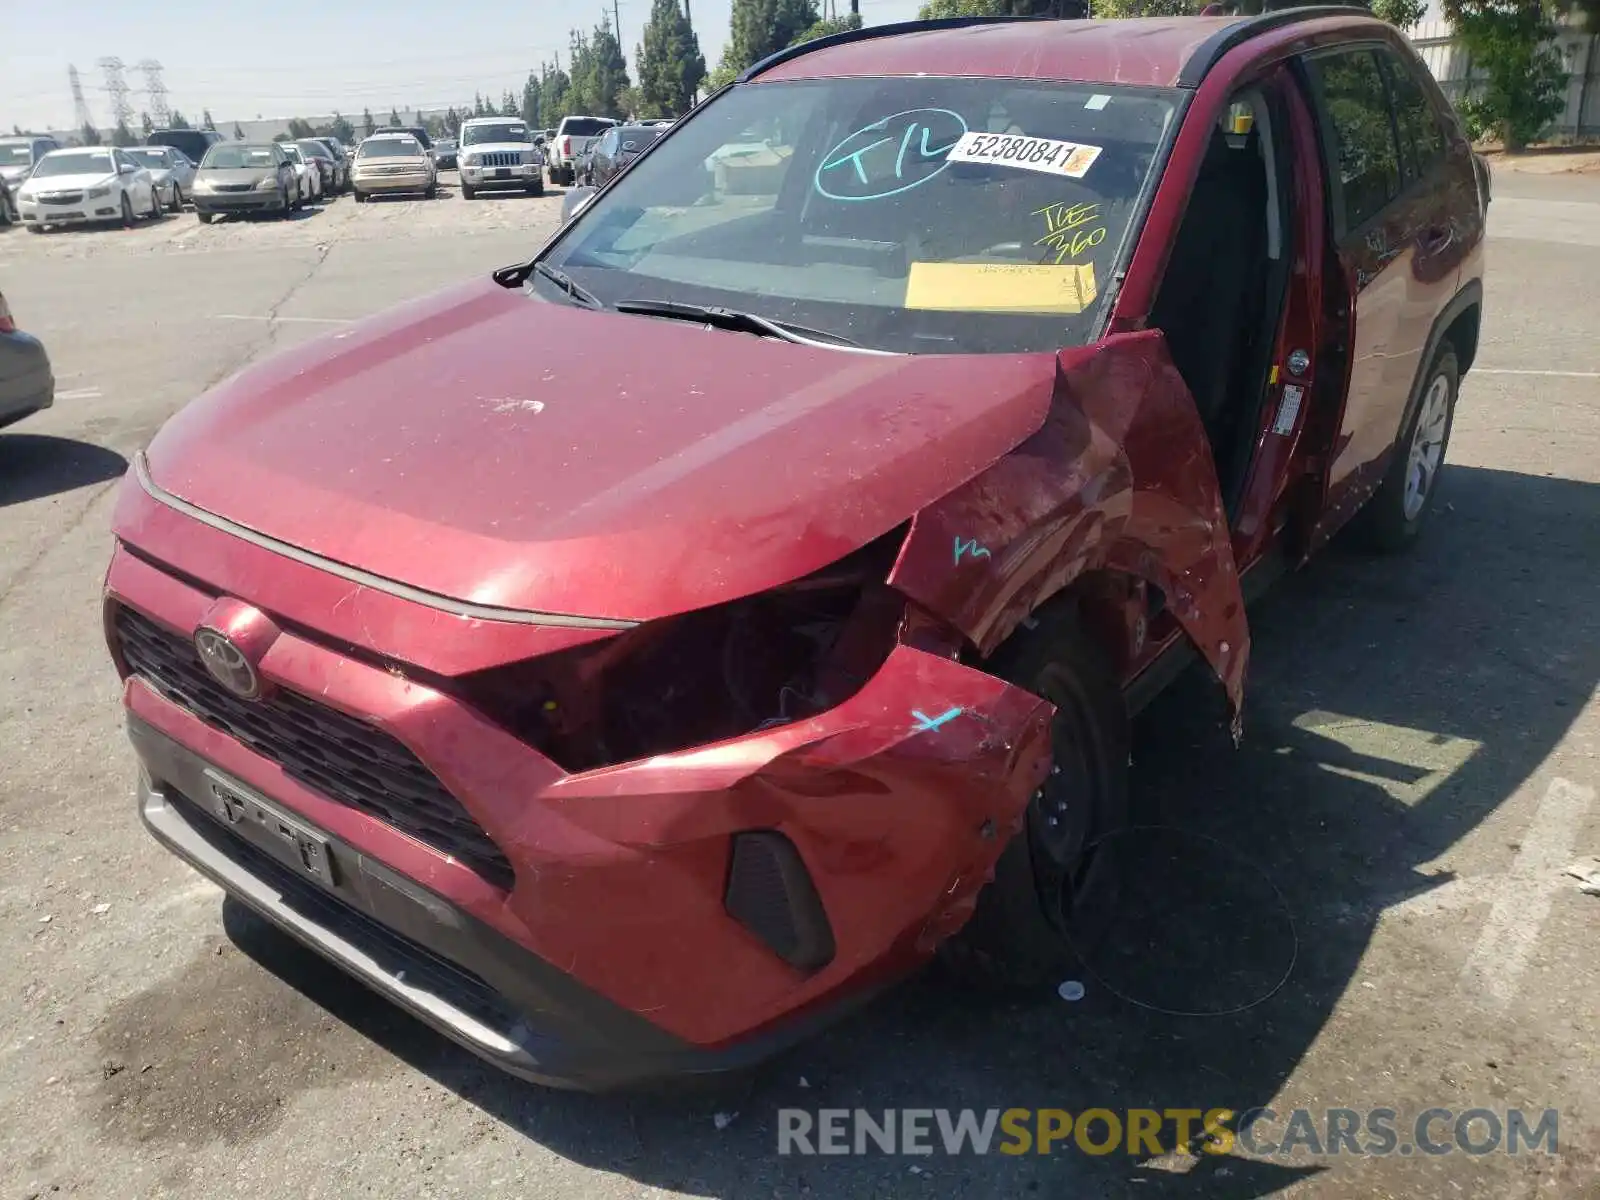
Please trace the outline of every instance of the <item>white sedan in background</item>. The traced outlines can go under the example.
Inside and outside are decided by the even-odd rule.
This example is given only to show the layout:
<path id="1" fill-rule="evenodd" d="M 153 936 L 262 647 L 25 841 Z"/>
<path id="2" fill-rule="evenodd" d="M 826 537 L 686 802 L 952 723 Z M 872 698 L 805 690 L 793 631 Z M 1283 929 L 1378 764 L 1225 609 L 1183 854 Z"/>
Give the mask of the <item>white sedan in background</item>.
<path id="1" fill-rule="evenodd" d="M 149 170 L 166 208 L 173 213 L 181 212 L 187 198 L 192 192 L 197 166 L 181 151 L 171 146 L 138 146 L 126 148 L 129 156 Z"/>
<path id="2" fill-rule="evenodd" d="M 321 169 L 293 142 L 280 143 L 280 147 L 293 165 L 301 198 L 308 200 L 317 200 L 322 198 L 323 192 Z"/>
<path id="3" fill-rule="evenodd" d="M 163 214 L 160 194 L 151 172 L 119 148 L 90 147 L 54 150 L 40 159 L 16 196 L 23 223 L 36 234 L 51 226 L 116 221 L 129 228 L 142 215 L 158 220 Z"/>

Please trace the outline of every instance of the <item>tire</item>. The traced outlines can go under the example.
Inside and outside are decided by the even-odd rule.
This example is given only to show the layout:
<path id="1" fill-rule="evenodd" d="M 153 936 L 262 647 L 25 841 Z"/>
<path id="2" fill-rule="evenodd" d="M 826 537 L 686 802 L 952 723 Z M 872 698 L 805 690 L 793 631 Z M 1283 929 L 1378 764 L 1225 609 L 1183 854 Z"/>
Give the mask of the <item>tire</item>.
<path id="1" fill-rule="evenodd" d="M 281 212 L 281 219 L 290 219 L 298 203 L 298 191 L 297 189 L 295 201 L 291 203 L 287 189 L 280 190 Z"/>
<path id="2" fill-rule="evenodd" d="M 181 186 L 175 183 L 173 189 L 173 197 L 170 211 L 176 214 L 182 212 L 185 204 L 185 199 L 181 189 Z"/>
<path id="3" fill-rule="evenodd" d="M 438 199 L 439 191 L 437 184 L 429 186 L 424 192 L 425 198 L 431 200 Z"/>
<path id="4" fill-rule="evenodd" d="M 17 221 L 19 215 L 15 212 L 12 201 L 8 195 L 0 195 L 0 226 L 10 226 Z"/>
<path id="5" fill-rule="evenodd" d="M 1452 344 L 1443 342 L 1430 366 L 1417 403 L 1406 424 L 1385 477 L 1360 516 L 1359 527 L 1369 548 L 1382 553 L 1393 553 L 1409 548 L 1417 539 L 1433 504 L 1451 432 L 1460 379 L 1459 363 Z"/>
<path id="6" fill-rule="evenodd" d="M 475 198 L 476 194 L 476 189 L 469 185 L 463 182 L 461 185 L 461 194 L 464 200 L 471 200 Z"/>
<path id="7" fill-rule="evenodd" d="M 161 201 L 159 189 L 152 187 L 151 202 L 151 209 L 147 215 L 152 222 L 161 220 L 165 215 L 165 209 Z"/>
<path id="8" fill-rule="evenodd" d="M 358 204 L 366 202 L 367 196 L 358 190 L 353 190 L 353 201 Z"/>
<path id="9" fill-rule="evenodd" d="M 197 211 L 197 218 L 200 223 L 209 225 L 215 220 L 216 214 L 202 211 Z"/>
<path id="10" fill-rule="evenodd" d="M 941 963 L 958 981 L 987 991 L 1026 992 L 1055 986 L 1079 960 L 1073 948 L 1086 949 L 1103 936 L 1118 897 L 1105 838 L 1132 825 L 1127 776 L 1129 737 L 1126 706 L 1117 682 L 1079 623 L 1075 608 L 1059 605 L 1043 614 L 1034 630 L 1019 629 L 987 665 L 996 674 L 1051 701 L 1058 711 L 1051 730 L 1053 765 L 1045 784 L 1029 802 L 1023 825 L 1001 854 L 993 879 L 980 894 L 971 920 L 939 949 Z"/>
<path id="11" fill-rule="evenodd" d="M 536 197 L 541 197 L 544 193 L 542 181 L 535 181 L 527 185 L 526 191 L 529 196 Z"/>
<path id="12" fill-rule="evenodd" d="M 46 231 L 46 226 L 39 223 L 35 223 L 27 226 L 30 231 L 35 234 L 44 234 Z"/>
<path id="13" fill-rule="evenodd" d="M 120 220 L 123 228 L 132 228 L 136 220 L 128 193 L 124 190 L 121 194 L 120 207 Z"/>

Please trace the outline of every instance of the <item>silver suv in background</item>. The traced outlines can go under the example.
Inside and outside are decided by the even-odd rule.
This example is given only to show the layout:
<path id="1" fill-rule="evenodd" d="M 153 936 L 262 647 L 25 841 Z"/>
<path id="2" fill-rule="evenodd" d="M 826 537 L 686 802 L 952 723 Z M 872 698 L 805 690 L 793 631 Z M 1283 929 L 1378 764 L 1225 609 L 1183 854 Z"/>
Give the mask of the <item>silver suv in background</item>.
<path id="1" fill-rule="evenodd" d="M 587 116 L 568 116 L 561 121 L 546 146 L 549 178 L 552 185 L 573 185 L 576 181 L 578 168 L 591 144 L 618 122 L 610 118 Z"/>
<path id="2" fill-rule="evenodd" d="M 457 156 L 461 192 L 464 199 L 472 199 L 480 189 L 514 188 L 535 196 L 543 193 L 542 169 L 545 157 L 533 143 L 533 132 L 525 122 L 511 117 L 469 119 L 461 123 Z"/>
<path id="3" fill-rule="evenodd" d="M 62 148 L 56 138 L 46 135 L 24 135 L 0 138 L 0 178 L 13 194 L 27 178 L 39 160 L 51 151 Z"/>

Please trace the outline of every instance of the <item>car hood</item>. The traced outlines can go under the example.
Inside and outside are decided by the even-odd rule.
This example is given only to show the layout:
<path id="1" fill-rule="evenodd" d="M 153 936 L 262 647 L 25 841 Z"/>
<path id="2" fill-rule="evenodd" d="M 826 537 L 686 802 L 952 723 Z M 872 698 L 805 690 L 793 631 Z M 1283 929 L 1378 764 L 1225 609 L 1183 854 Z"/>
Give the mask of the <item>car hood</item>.
<path id="1" fill-rule="evenodd" d="M 887 532 L 1003 455 L 1042 425 L 1054 389 L 1056 356 L 886 356 L 815 348 L 659 319 L 584 311 L 482 281 L 416 302 L 251 367 L 182 410 L 151 443 L 146 463 L 153 487 L 257 533 L 390 580 L 474 604 L 594 617 L 647 619 L 747 595 L 814 571 Z"/>
<path id="2" fill-rule="evenodd" d="M 225 169 L 211 168 L 200 171 L 197 176 L 197 183 L 230 185 L 247 184 L 255 184 L 266 178 L 275 178 L 276 167 L 253 167 L 251 168 L 231 168 Z"/>
<path id="3" fill-rule="evenodd" d="M 116 175 L 102 171 L 65 175 L 33 176 L 26 182 L 30 192 L 39 193 L 86 190 L 93 187 L 110 185 L 117 179 Z"/>
<path id="4" fill-rule="evenodd" d="M 9 184 L 14 186 L 20 183 L 28 174 L 31 168 L 23 165 L 14 165 L 12 166 L 0 166 L 0 176 Z"/>

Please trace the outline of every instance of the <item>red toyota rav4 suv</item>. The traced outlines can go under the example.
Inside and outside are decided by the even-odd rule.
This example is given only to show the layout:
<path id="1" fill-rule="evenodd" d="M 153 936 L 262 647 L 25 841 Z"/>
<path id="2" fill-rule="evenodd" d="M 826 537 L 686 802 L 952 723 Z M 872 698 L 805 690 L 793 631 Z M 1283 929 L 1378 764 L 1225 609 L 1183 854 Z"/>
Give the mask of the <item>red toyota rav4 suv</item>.
<path id="1" fill-rule="evenodd" d="M 240 899 L 464 1045 L 522 1077 L 594 1088 L 751 1063 L 939 953 L 956 969 L 1010 984 L 1050 979 L 1066 960 L 1068 931 L 1095 923 L 1103 836 L 1128 824 L 1126 720 L 1193 654 L 1218 676 L 1237 730 L 1250 641 L 1245 601 L 1356 515 L 1381 547 L 1412 540 L 1432 501 L 1460 380 L 1477 350 L 1487 178 L 1439 90 L 1396 30 L 1347 8 L 1237 18 L 1038 22 L 962 20 L 865 29 L 782 52 L 693 110 L 525 263 L 272 358 L 187 406 L 138 458 L 119 500 L 104 617 L 141 766 L 140 809 L 153 835 Z"/>

